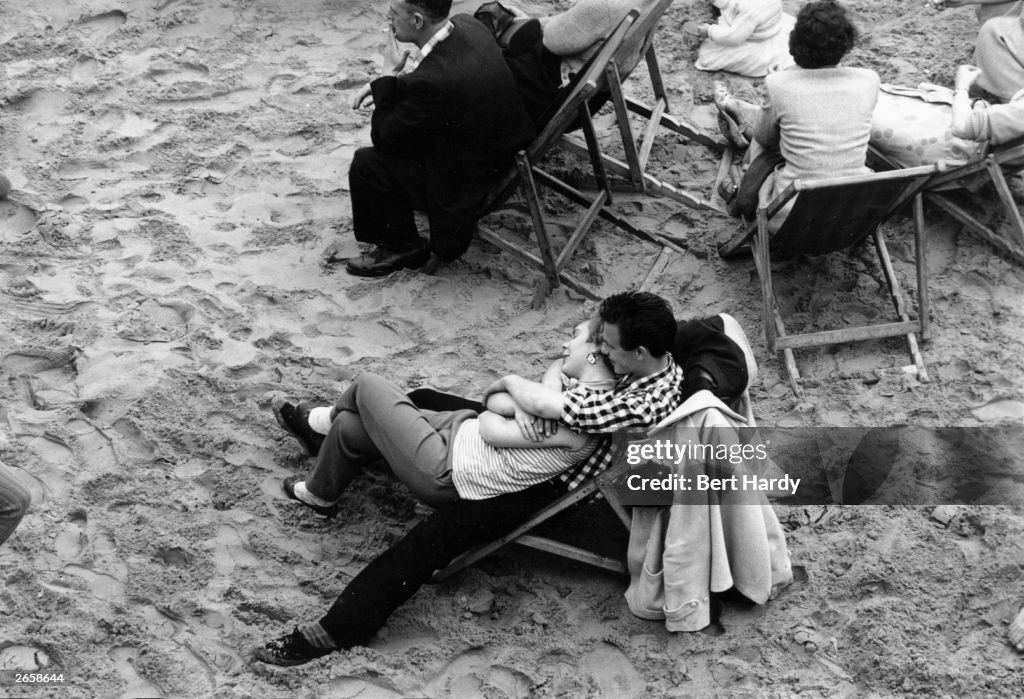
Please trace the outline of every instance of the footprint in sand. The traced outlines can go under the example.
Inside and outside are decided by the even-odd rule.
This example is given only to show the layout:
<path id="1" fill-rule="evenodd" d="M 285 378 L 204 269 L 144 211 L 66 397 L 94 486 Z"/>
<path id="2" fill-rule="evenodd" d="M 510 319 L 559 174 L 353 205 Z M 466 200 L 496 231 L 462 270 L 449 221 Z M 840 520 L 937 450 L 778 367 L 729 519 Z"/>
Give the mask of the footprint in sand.
<path id="1" fill-rule="evenodd" d="M 151 460 L 155 455 L 157 451 L 156 445 L 147 438 L 131 419 L 124 417 L 118 419 L 113 423 L 112 427 L 122 438 L 127 456 L 141 460 Z"/>
<path id="2" fill-rule="evenodd" d="M 127 13 L 118 10 L 108 12 L 84 18 L 77 23 L 76 31 L 85 38 L 94 41 L 98 41 L 118 30 L 127 20 Z"/>
<path id="3" fill-rule="evenodd" d="M 110 654 L 114 662 L 115 668 L 127 685 L 126 690 L 120 695 L 120 699 L 163 699 L 165 695 L 162 689 L 139 674 L 135 667 L 135 662 L 140 651 L 135 647 L 122 646 L 113 649 Z"/>
<path id="4" fill-rule="evenodd" d="M 68 523 L 57 536 L 54 541 L 54 549 L 59 559 L 65 563 L 78 560 L 85 549 L 88 542 L 86 534 L 87 514 L 85 510 L 78 509 L 71 512 L 68 517 Z"/>
<path id="5" fill-rule="evenodd" d="M 13 644 L 0 649 L 0 670 L 10 671 L 37 672 L 42 671 L 53 672 L 59 669 L 58 665 L 46 650 L 32 646 Z"/>
<path id="6" fill-rule="evenodd" d="M 195 310 L 187 304 L 162 304 L 152 300 L 146 300 L 136 308 L 120 315 L 115 323 L 115 332 L 121 338 L 143 343 L 158 342 L 173 342 L 181 339 L 187 333 L 187 322 Z"/>
<path id="7" fill-rule="evenodd" d="M 71 69 L 71 74 L 72 80 L 76 83 L 94 83 L 99 72 L 100 66 L 99 62 L 92 58 L 88 57 L 79 57 L 75 62 Z"/>
<path id="8" fill-rule="evenodd" d="M 6 199 L 0 201 L 0 240 L 13 241 L 33 229 L 38 219 L 36 213 L 24 205 Z M 9 290 L 7 292 L 18 296 Z"/>
<path id="9" fill-rule="evenodd" d="M 349 698 L 364 697 L 378 699 L 399 699 L 408 695 L 395 688 L 380 681 L 376 682 L 350 676 L 345 676 L 330 681 L 326 686 L 324 693 L 319 696 L 329 698 L 345 699 Z"/>
<path id="10" fill-rule="evenodd" d="M 487 676 L 490 667 L 492 654 L 481 648 L 473 648 L 460 654 L 449 662 L 428 682 L 423 686 L 422 691 L 426 696 L 483 696 L 483 679 Z"/>
<path id="11" fill-rule="evenodd" d="M 74 438 L 80 456 L 92 473 L 101 474 L 118 470 L 119 462 L 114 451 L 110 438 L 103 430 L 82 419 L 71 419 L 66 426 Z"/>
<path id="12" fill-rule="evenodd" d="M 603 643 L 585 656 L 580 664 L 581 670 L 588 674 L 592 680 L 596 691 L 590 696 L 623 699 L 640 696 L 646 686 L 646 682 L 626 655 L 617 647 L 609 643 Z"/>

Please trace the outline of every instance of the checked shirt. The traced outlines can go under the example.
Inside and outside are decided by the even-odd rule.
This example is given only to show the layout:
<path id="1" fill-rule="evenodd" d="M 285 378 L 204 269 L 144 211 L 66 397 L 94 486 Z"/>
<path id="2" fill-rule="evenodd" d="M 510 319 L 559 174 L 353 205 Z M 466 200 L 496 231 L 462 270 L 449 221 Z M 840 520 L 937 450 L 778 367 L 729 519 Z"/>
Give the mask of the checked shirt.
<path id="1" fill-rule="evenodd" d="M 664 369 L 651 375 L 632 380 L 625 376 L 612 390 L 596 391 L 581 385 L 564 392 L 561 420 L 570 428 L 582 433 L 611 435 L 621 430 L 650 429 L 670 414 L 680 404 L 683 372 L 668 354 L 668 364 Z M 613 459 L 612 439 L 603 439 L 591 455 L 577 467 L 562 474 L 559 479 L 572 490 L 609 467 Z"/>

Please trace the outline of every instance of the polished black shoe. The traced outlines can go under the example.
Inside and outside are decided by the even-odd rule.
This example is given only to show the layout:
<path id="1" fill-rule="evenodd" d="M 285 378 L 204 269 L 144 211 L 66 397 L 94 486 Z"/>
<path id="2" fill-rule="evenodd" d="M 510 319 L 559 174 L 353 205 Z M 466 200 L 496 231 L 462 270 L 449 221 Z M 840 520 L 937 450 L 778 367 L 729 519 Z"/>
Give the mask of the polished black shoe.
<path id="1" fill-rule="evenodd" d="M 254 650 L 255 657 L 262 662 L 275 665 L 288 667 L 300 665 L 320 657 L 330 654 L 332 650 L 318 648 L 309 643 L 302 635 L 297 627 L 292 633 L 267 642 Z"/>
<path id="2" fill-rule="evenodd" d="M 305 479 L 299 476 L 290 476 L 282 481 L 282 490 L 287 497 L 309 508 L 318 514 L 328 518 L 333 518 L 338 514 L 340 507 L 336 504 L 324 507 L 305 502 L 299 498 L 295 492 L 295 484 Z"/>
<path id="3" fill-rule="evenodd" d="M 357 258 L 349 260 L 346 266 L 347 272 L 355 276 L 370 277 L 382 277 L 404 268 L 416 269 L 425 265 L 430 257 L 430 250 L 426 245 L 422 244 L 409 249 L 400 251 L 381 246 Z"/>
<path id="4" fill-rule="evenodd" d="M 324 441 L 324 436 L 318 433 L 311 428 L 308 421 L 310 410 L 315 406 L 305 403 L 294 404 L 276 397 L 272 402 L 272 408 L 277 422 L 283 429 L 296 438 L 309 457 L 316 457 Z"/>

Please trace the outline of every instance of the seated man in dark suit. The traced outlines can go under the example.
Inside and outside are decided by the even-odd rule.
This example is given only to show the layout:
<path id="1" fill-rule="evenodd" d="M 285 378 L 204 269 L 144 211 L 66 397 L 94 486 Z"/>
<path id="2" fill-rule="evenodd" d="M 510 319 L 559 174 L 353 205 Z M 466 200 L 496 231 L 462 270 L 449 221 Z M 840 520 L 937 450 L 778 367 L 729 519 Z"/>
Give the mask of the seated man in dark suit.
<path id="1" fill-rule="evenodd" d="M 357 276 L 381 277 L 403 268 L 421 268 L 432 253 L 442 262 L 457 259 L 468 249 L 484 198 L 513 161 L 514 153 L 532 140 L 532 126 L 493 34 L 481 22 L 465 14 L 448 18 L 452 0 L 391 0 L 388 15 L 391 25 L 390 46 L 384 61 L 389 73 L 373 82 L 356 97 L 356 107 L 371 95 L 374 105 L 371 126 L 372 147 L 357 150 L 349 170 L 355 238 L 378 246 L 372 251 L 348 262 L 347 271 Z M 426 211 L 430 228 L 430 248 L 419 237 L 412 211 Z M 411 42 L 421 49 L 416 59 L 398 51 L 397 42 Z"/>

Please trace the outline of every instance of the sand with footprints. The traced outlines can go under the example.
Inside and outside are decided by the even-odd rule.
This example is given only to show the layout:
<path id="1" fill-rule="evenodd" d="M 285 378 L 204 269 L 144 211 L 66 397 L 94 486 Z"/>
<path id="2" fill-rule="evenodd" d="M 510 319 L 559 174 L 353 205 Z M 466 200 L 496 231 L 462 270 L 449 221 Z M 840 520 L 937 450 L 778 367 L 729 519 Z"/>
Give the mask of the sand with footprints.
<path id="1" fill-rule="evenodd" d="M 559 289 L 542 309 L 529 308 L 535 272 L 488 244 L 477 242 L 463 259 L 431 276 L 405 271 L 379 281 L 358 280 L 324 259 L 354 254 L 346 174 L 353 150 L 368 141 L 368 114 L 349 109 L 349 94 L 374 74 L 384 26 L 383 0 L 41 0 L 29 3 L 0 2 L 0 167 L 14 187 L 0 207 L 0 460 L 33 494 L 32 510 L 0 552 L 0 668 L 63 674 L 60 687 L 0 686 L 0 696 L 115 697 L 699 696 L 716 693 L 1019 695 L 1022 658 L 1004 642 L 1007 621 L 1024 602 L 1024 519 L 1010 507 L 781 506 L 798 583 L 765 608 L 726 602 L 720 625 L 705 633 L 674 635 L 627 612 L 621 578 L 511 549 L 416 595 L 370 644 L 287 671 L 252 662 L 250 647 L 320 615 L 356 571 L 401 535 L 417 515 L 413 502 L 384 472 L 368 474 L 351 489 L 336 520 L 319 519 L 284 500 L 278 482 L 310 464 L 274 421 L 269 402 L 280 395 L 329 400 L 359 371 L 376 371 L 410 387 L 425 385 L 473 396 L 501 373 L 539 376 L 583 302 Z M 992 425 L 1024 420 L 1024 272 L 936 212 L 928 211 L 934 335 L 923 349 L 933 380 L 925 384 L 897 369 L 907 361 L 899 341 L 800 352 L 806 394 L 796 399 L 762 340 L 759 291 L 750 261 L 722 262 L 714 250 L 734 222 L 666 200 L 618 191 L 614 208 L 638 227 L 664 232 L 683 248 L 651 283 L 686 318 L 730 311 L 747 327 L 762 370 L 752 396 L 762 423 L 783 426 Z M 968 9 L 938 13 L 917 2 L 850 0 L 866 35 L 850 62 L 873 67 L 890 83 L 951 82 L 956 64 L 969 58 L 976 26 Z M 857 321 L 887 312 L 867 248 L 788 270 L 787 308 L 801 316 Z M 674 111 L 713 130 L 712 80 L 692 68 L 696 50 L 679 31 L 684 19 L 710 17 L 708 2 L 677 0 L 663 22 L 659 52 Z M 602 223 L 586 241 L 572 269 L 604 294 L 637 284 L 659 251 Z M 655 170 L 681 187 L 710 198 L 718 157 L 704 147 L 668 135 L 654 148 Z M 912 279 L 911 222 L 900 216 L 887 225 L 898 273 Z M 530 222 L 521 204 L 487 218 L 487 226 L 525 234 Z M 992 488 L 1015 494 L 1024 468 L 1015 460 Z M 557 229 L 570 229 L 574 212 L 552 198 L 548 212 Z M 598 116 L 602 143 L 614 152 L 617 137 L 608 114 Z M 756 95 L 756 81 L 724 76 L 737 94 Z M 540 15 L 560 3 L 532 0 L 522 7 Z M 623 547 L 623 534 L 610 528 L 606 543 Z M 649 89 L 634 79 L 629 89 L 642 97 Z"/>

